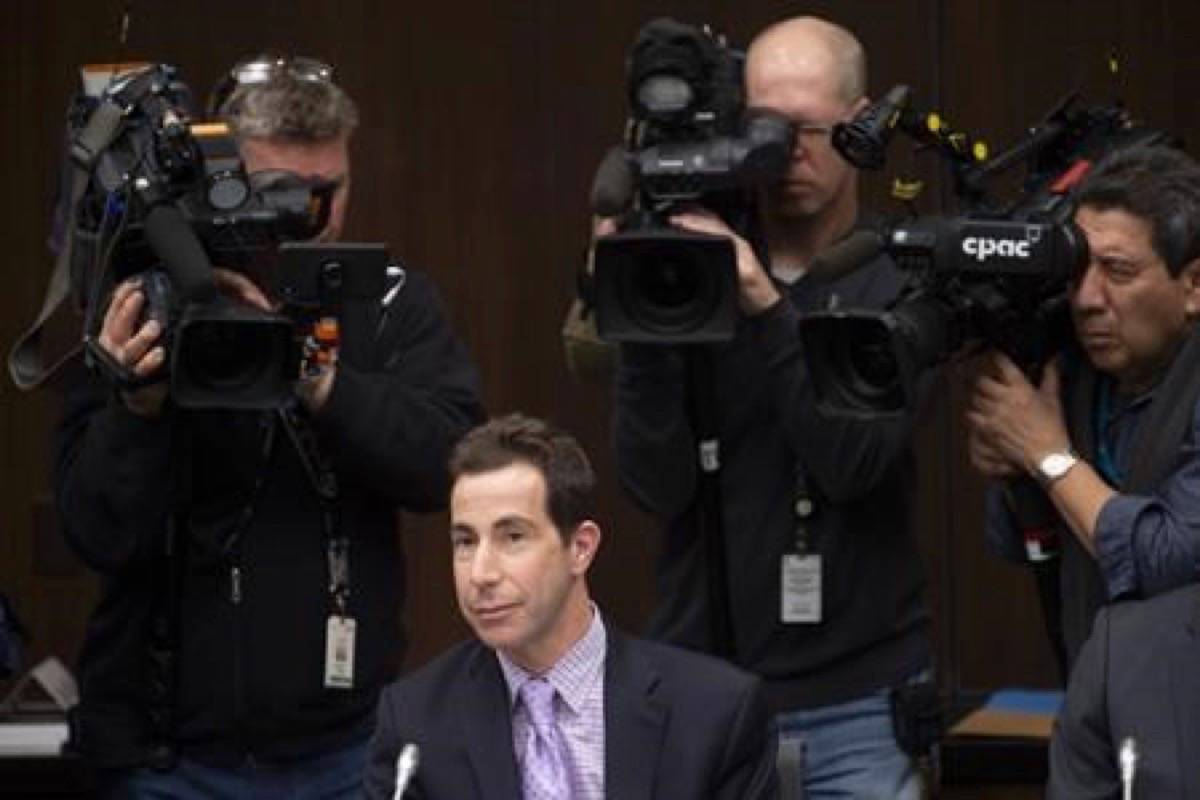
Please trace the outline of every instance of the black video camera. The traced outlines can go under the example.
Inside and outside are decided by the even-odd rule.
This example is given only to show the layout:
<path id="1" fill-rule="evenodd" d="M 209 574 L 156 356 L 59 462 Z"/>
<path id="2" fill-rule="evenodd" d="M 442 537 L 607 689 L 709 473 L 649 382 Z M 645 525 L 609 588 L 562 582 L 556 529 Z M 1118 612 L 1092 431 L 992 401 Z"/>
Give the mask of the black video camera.
<path id="1" fill-rule="evenodd" d="M 701 204 L 720 214 L 735 229 L 744 229 L 753 205 L 749 190 L 779 177 L 788 169 L 794 131 L 789 119 L 771 111 L 744 108 L 741 55 L 710 32 L 669 19 L 657 19 L 641 28 L 628 61 L 631 118 L 625 146 L 612 152 L 597 172 L 592 205 L 601 217 L 620 217 L 618 233 L 597 239 L 590 301 L 595 308 L 598 332 L 604 340 L 667 343 L 717 342 L 731 338 L 737 318 L 736 256 L 729 238 L 682 231 L 669 225 L 670 214 L 689 204 Z"/>
<path id="2" fill-rule="evenodd" d="M 224 298 L 216 289 L 213 263 L 254 276 L 266 288 L 280 281 L 279 243 L 312 238 L 326 228 L 334 184 L 278 171 L 247 176 L 230 130 L 222 123 L 193 123 L 189 112 L 190 93 L 173 66 L 158 63 L 115 77 L 97 97 L 82 95 L 74 101 L 68 120 L 68 169 L 73 178 L 60 213 L 72 292 L 85 314 L 84 339 L 91 361 L 124 389 L 163 379 L 162 374 L 139 380 L 107 356 L 97 340 L 108 298 L 117 283 L 136 275 L 147 298 L 145 314 L 163 325 L 172 400 L 182 407 L 269 408 L 285 402 L 299 373 L 298 343 L 304 336 L 292 316 L 251 309 Z"/>
<path id="3" fill-rule="evenodd" d="M 963 215 L 917 218 L 891 227 L 886 234 L 856 233 L 822 257 L 823 267 L 842 274 L 885 251 L 910 278 L 907 287 L 887 311 L 839 310 L 805 315 L 800 326 L 806 360 L 820 406 L 828 413 L 860 417 L 899 413 L 913 404 L 919 375 L 972 345 L 999 348 L 1033 377 L 1070 337 L 1069 284 L 1088 264 L 1087 240 L 1074 223 L 1070 192 L 1097 159 L 1118 148 L 1160 142 L 1170 138 L 1161 132 L 1134 126 L 1126 112 L 1116 105 L 1072 111 L 1073 97 L 1061 104 L 1012 149 L 983 164 L 957 159 L 956 187 L 973 208 Z M 991 208 L 982 189 L 987 179 L 1026 159 L 1029 166 L 1020 196 L 1005 208 Z"/>
<path id="4" fill-rule="evenodd" d="M 1087 261 L 1087 242 L 1073 223 L 963 217 L 930 217 L 895 226 L 878 243 L 914 281 L 886 312 L 847 309 L 807 315 L 800 322 L 806 358 L 819 402 L 829 412 L 865 417 L 902 411 L 913 402 L 917 380 L 924 370 L 948 360 L 968 342 L 979 341 L 1001 348 L 1025 367 L 1033 370 L 1057 350 L 1068 330 L 1066 286 Z"/>

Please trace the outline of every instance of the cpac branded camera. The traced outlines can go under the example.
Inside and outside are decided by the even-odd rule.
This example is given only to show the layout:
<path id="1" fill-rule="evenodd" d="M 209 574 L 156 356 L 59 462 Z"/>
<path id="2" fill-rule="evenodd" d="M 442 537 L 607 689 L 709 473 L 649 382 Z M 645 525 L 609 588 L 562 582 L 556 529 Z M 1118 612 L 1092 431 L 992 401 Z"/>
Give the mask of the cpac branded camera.
<path id="1" fill-rule="evenodd" d="M 752 206 L 752 189 L 780 177 L 787 169 L 793 138 L 793 124 L 779 113 L 745 108 L 742 85 L 742 55 L 709 31 L 668 19 L 657 19 L 642 27 L 630 53 L 628 64 L 629 121 L 625 144 L 611 151 L 599 168 L 593 189 L 593 206 L 598 216 L 618 218 L 618 233 L 598 238 L 589 300 L 595 309 L 598 332 L 604 340 L 661 343 L 690 343 L 726 340 L 732 336 L 737 317 L 736 264 L 732 244 L 726 237 L 698 234 L 670 227 L 668 219 L 675 210 L 700 204 L 720 214 L 735 229 L 745 229 Z"/>
<path id="2" fill-rule="evenodd" d="M 807 315 L 800 324 L 807 360 L 821 406 L 836 413 L 863 416 L 899 412 L 910 406 L 922 371 L 947 360 L 970 342 L 985 342 L 1011 354 L 1024 366 L 1033 370 L 1057 350 L 1068 331 L 1066 288 L 1071 278 L 1087 264 L 1087 244 L 1081 232 L 1070 222 L 988 219 L 965 217 L 930 217 L 896 225 L 882 235 L 875 234 L 875 251 L 886 251 L 910 278 L 910 286 L 887 312 L 848 309 Z"/>
<path id="3" fill-rule="evenodd" d="M 822 256 L 822 268 L 843 275 L 885 251 L 909 278 L 899 298 L 884 312 L 846 309 L 806 315 L 799 325 L 806 359 L 821 406 L 829 413 L 862 417 L 899 413 L 913 405 L 918 380 L 925 371 L 972 347 L 995 347 L 1005 352 L 1033 377 L 1070 337 L 1068 292 L 1071 281 L 1085 269 L 1089 258 L 1086 238 L 1073 222 L 1071 192 L 1095 162 L 1114 149 L 1171 141 L 1165 133 L 1134 125 L 1126 111 L 1117 105 L 1076 109 L 1070 96 L 1009 150 L 983 162 L 955 158 L 955 187 L 969 209 L 959 215 L 920 217 L 895 224 L 882 232 L 857 232 Z M 994 176 L 1025 163 L 1025 180 L 1017 197 L 1005 205 L 990 202 L 985 187 Z M 866 152 L 877 166 L 882 146 L 865 136 L 839 137 L 835 132 L 834 143 L 852 163 Z M 904 119 L 898 93 L 889 93 L 887 114 L 864 110 L 867 120 Z M 888 132 L 886 127 L 876 125 L 862 130 Z"/>

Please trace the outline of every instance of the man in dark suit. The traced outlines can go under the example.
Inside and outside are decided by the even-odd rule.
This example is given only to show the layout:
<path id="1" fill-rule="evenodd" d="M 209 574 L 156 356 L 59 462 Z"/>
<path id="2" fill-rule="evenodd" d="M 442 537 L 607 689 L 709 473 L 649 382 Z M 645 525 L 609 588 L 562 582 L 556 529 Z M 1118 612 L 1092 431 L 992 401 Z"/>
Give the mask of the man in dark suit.
<path id="1" fill-rule="evenodd" d="M 454 800 L 474 798 L 764 798 L 776 795 L 774 767 L 776 740 L 760 681 L 712 658 L 625 636 L 608 626 L 588 595 L 586 576 L 602 537 L 592 515 L 595 478 L 585 454 L 571 437 L 540 421 L 514 415 L 478 427 L 459 444 L 452 458 L 451 537 L 459 608 L 479 639 L 459 645 L 384 691 L 366 778 L 367 797 L 394 797 L 398 757 L 409 743 L 416 746 L 420 761 L 405 796 Z"/>
<path id="2" fill-rule="evenodd" d="M 1193 585 L 1140 602 L 1119 603 L 1100 610 L 1091 636 L 1083 647 L 1070 682 L 1065 706 L 1057 721 L 1051 745 L 1051 775 L 1048 796 L 1053 799 L 1119 798 L 1124 781 L 1132 785 L 1131 797 L 1169 800 L 1173 798 L 1200 798 L 1200 663 L 1200 585 Z"/>

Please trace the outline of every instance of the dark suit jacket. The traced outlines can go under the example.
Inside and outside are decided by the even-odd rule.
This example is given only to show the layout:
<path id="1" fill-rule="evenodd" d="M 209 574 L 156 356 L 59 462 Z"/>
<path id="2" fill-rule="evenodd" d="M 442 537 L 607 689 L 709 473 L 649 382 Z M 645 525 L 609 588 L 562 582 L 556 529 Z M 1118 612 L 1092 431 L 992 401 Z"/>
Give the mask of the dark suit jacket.
<path id="1" fill-rule="evenodd" d="M 615 800 L 641 800 L 646 798 L 754 800 L 776 796 L 776 735 L 760 681 L 722 662 L 665 645 L 626 637 L 609 627 L 604 690 L 606 796 Z M 386 688 L 381 698 L 365 783 L 366 797 L 392 800 L 396 757 L 403 744 L 413 742 L 419 747 L 420 765 L 405 797 L 450 800 L 519 800 L 521 792 L 512 742 L 510 700 L 507 686 L 494 652 L 476 640 L 458 645 L 418 671 Z"/>
<path id="2" fill-rule="evenodd" d="M 1190 798 L 1200 800 L 1200 585 L 1192 585 L 1145 601 L 1121 603 L 1103 609 L 1072 673 L 1064 707 L 1057 722 L 1051 745 L 1051 776 L 1048 797 L 1058 799 L 1119 798 L 1121 788 L 1118 755 L 1122 740 L 1128 737 L 1134 739 L 1138 756 L 1134 786 L 1134 798 Z"/>

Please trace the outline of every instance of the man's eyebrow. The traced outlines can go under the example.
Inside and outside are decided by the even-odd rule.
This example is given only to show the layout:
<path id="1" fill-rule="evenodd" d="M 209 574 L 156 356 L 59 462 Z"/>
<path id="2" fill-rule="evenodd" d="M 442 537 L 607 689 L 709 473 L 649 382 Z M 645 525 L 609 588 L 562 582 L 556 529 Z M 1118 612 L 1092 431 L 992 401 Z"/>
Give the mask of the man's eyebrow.
<path id="1" fill-rule="evenodd" d="M 524 528 L 532 527 L 533 524 L 531 520 L 519 514 L 508 514 L 495 521 L 494 527 L 499 528 L 519 527 Z"/>
<path id="2" fill-rule="evenodd" d="M 491 528 L 510 528 L 514 527 L 529 528 L 533 526 L 533 521 L 519 514 L 511 514 L 500 517 L 491 524 Z M 463 532 L 474 533 L 476 529 L 471 525 L 464 523 L 454 523 L 452 522 L 450 526 L 450 532 Z"/>

